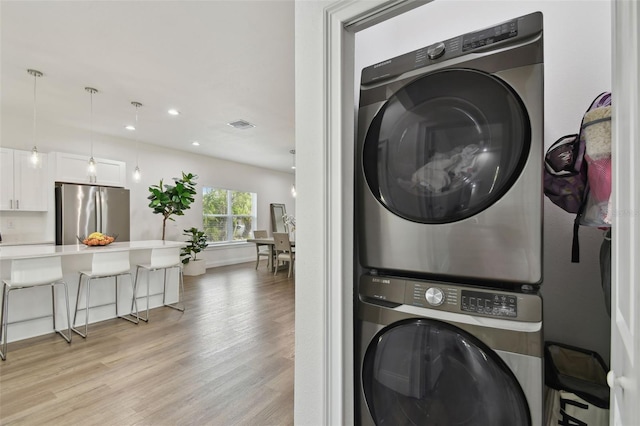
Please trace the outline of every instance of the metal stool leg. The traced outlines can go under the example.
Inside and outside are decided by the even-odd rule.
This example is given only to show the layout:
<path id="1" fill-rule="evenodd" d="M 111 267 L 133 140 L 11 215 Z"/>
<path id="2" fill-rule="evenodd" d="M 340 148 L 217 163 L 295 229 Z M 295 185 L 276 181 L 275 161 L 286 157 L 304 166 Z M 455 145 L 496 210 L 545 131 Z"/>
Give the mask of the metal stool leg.
<path id="1" fill-rule="evenodd" d="M 131 310 L 133 311 L 134 303 L 136 303 L 136 311 L 139 314 L 136 314 L 136 318 L 145 322 L 149 322 L 149 285 L 150 275 L 151 271 L 144 268 L 142 270 L 147 270 L 146 291 L 146 317 L 143 318 L 139 313 L 137 305 L 137 301 L 138 297 L 137 295 L 138 287 L 138 279 L 140 275 L 140 271 L 141 267 L 139 264 L 136 269 L 136 277 L 134 287 L 134 295 L 131 306 Z"/>
<path id="2" fill-rule="evenodd" d="M 56 282 L 51 285 L 52 290 L 53 310 L 53 323 L 54 331 L 62 336 L 70 344 L 72 339 L 71 334 L 71 329 L 70 314 L 68 296 L 68 291 L 67 287 L 66 282 Z M 62 331 L 56 328 L 56 321 L 55 319 L 56 315 L 55 302 L 55 293 L 54 291 L 55 285 L 62 285 L 64 289 L 64 295 L 66 304 L 67 324 L 68 331 L 66 336 Z"/>
<path id="3" fill-rule="evenodd" d="M 184 312 L 185 308 L 184 303 L 184 287 L 182 269 L 180 266 L 174 266 L 173 268 L 178 268 L 179 272 L 179 299 L 177 303 L 173 304 L 167 304 L 165 300 L 166 298 L 166 288 L 167 274 L 167 270 L 172 268 L 165 268 L 164 273 L 164 284 L 163 301 L 163 305 L 180 311 Z"/>
<path id="4" fill-rule="evenodd" d="M 81 337 L 86 338 L 88 333 L 88 321 L 89 311 L 90 291 L 90 287 L 91 277 L 87 277 L 85 281 L 86 304 L 84 309 L 85 311 L 85 327 L 84 333 L 80 332 L 76 327 L 76 319 L 78 310 L 78 306 L 81 292 L 82 282 L 82 278 L 83 274 L 81 273 L 79 278 L 78 291 L 74 316 L 73 321 L 73 325 L 71 328 L 72 331 L 80 335 Z"/>
<path id="5" fill-rule="evenodd" d="M 2 341 L 2 351 L 0 351 L 0 357 L 3 361 L 6 359 L 7 347 L 7 331 L 8 321 L 7 317 L 8 311 L 8 300 L 9 292 L 8 287 L 5 283 L 3 286 L 3 301 L 1 314 L 1 326 L 0 337 Z"/>
<path id="6" fill-rule="evenodd" d="M 117 275 L 115 277 L 115 292 L 116 300 L 115 298 L 116 312 L 116 317 L 126 320 L 135 324 L 139 324 L 139 319 L 137 303 L 135 297 L 135 286 L 133 282 L 133 279 L 130 273 L 125 274 Z M 133 305 L 135 305 L 136 312 L 137 313 L 133 314 L 133 307 L 130 313 L 123 316 L 118 315 L 118 276 L 128 275 L 129 277 L 133 292 Z M 133 319 L 128 317 L 127 315 L 129 315 L 135 319 Z"/>

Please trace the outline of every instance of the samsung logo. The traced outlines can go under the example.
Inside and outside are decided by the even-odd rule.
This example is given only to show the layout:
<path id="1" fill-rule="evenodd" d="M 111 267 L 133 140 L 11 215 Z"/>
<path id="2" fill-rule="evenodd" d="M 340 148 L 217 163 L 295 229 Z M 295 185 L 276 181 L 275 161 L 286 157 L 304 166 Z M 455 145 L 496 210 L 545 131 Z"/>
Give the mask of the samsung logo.
<path id="1" fill-rule="evenodd" d="M 373 66 L 373 68 L 377 68 L 391 63 L 392 61 L 390 60 L 388 60 L 377 64 Z"/>

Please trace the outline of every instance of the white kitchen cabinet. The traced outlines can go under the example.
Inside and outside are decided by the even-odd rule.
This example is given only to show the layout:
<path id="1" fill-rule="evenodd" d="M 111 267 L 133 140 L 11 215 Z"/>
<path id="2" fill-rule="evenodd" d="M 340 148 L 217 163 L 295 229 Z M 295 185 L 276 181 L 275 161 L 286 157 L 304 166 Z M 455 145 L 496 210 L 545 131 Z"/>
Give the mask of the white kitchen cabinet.
<path id="1" fill-rule="evenodd" d="M 46 183 L 48 159 L 46 154 L 40 153 L 41 159 L 40 167 L 34 168 L 31 164 L 31 151 L 26 151 L 4 148 L 0 148 L 1 181 L 0 190 L 0 210 L 27 211 L 48 211 L 47 192 L 48 187 Z"/>
<path id="2" fill-rule="evenodd" d="M 55 181 L 59 182 L 76 183 L 83 183 L 119 187 L 125 187 L 126 183 L 126 164 L 125 162 L 94 157 L 96 164 L 96 176 L 95 180 L 90 180 L 87 171 L 89 156 L 56 152 L 55 155 L 56 165 L 55 176 Z"/>

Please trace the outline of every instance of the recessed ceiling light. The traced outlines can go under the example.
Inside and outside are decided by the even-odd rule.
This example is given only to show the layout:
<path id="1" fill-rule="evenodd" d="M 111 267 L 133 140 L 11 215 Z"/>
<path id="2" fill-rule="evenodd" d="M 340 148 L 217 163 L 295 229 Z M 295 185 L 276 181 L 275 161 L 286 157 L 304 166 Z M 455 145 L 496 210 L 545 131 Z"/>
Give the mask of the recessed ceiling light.
<path id="1" fill-rule="evenodd" d="M 191 143 L 193 144 L 191 145 L 196 146 L 200 146 L 200 143 L 197 141 L 195 141 Z"/>
<path id="2" fill-rule="evenodd" d="M 125 125 L 125 129 L 130 130 L 128 131 L 133 131 L 135 130 L 135 126 L 131 125 L 127 125 L 126 127 Z"/>
<path id="3" fill-rule="evenodd" d="M 241 120 L 237 120 L 227 123 L 228 125 L 237 129 L 247 129 L 255 127 L 255 125 L 244 120 L 240 119 Z"/>
<path id="4" fill-rule="evenodd" d="M 176 109 L 169 109 L 168 112 L 171 116 L 172 115 L 176 116 L 180 114 L 180 112 Z"/>

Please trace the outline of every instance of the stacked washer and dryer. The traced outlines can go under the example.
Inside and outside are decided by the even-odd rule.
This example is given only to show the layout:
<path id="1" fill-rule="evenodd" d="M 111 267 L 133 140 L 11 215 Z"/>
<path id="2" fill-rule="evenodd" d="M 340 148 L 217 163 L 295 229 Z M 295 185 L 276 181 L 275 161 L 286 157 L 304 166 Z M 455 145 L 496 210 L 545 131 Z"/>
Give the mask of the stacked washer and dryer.
<path id="1" fill-rule="evenodd" d="M 355 164 L 356 247 L 357 257 L 355 299 L 356 419 L 360 425 L 542 426 L 543 374 L 542 301 L 537 289 L 542 280 L 543 42 L 542 14 L 537 12 L 452 38 L 375 64 L 362 70 Z"/>

